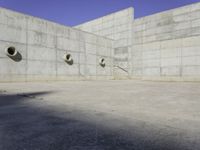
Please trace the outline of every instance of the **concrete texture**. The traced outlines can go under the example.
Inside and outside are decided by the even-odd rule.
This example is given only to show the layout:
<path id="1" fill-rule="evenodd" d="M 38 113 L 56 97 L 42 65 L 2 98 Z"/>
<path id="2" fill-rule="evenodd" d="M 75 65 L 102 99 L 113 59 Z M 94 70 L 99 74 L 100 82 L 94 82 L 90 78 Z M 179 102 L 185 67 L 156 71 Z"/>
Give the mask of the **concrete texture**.
<path id="1" fill-rule="evenodd" d="M 75 28 L 85 31 L 93 33 L 97 35 L 106 37 L 115 40 L 113 47 L 114 47 L 114 51 L 113 55 L 114 59 L 114 67 L 113 69 L 115 78 L 118 79 L 126 78 L 131 76 L 131 61 L 132 31 L 132 24 L 134 17 L 134 9 L 132 8 L 128 8 L 115 13 L 110 14 L 106 16 L 100 18 L 75 26 Z"/>
<path id="2" fill-rule="evenodd" d="M 200 81 L 200 55 L 199 51 L 200 45 L 200 2 L 194 4 L 160 13 L 138 19 L 134 19 L 134 9 L 130 8 L 90 21 L 74 27 L 67 27 L 41 19 L 29 16 L 1 8 L 0 15 L 0 82 L 27 81 L 35 81 L 40 80 L 44 81 L 58 80 L 62 80 L 119 79 L 131 79 L 156 80 L 179 81 Z M 20 54 L 18 60 L 8 57 L 5 53 L 5 49 L 9 46 L 14 46 Z M 66 53 L 70 53 L 73 59 L 72 65 L 67 64 L 62 58 Z M 107 64 L 103 67 L 99 64 L 99 60 L 103 58 Z"/>
<path id="3" fill-rule="evenodd" d="M 199 3 L 134 20 L 133 8 L 129 8 L 75 27 L 67 27 L 54 23 L 1 8 L 0 13 L 0 82 L 8 82 L 21 81 L 25 83 L 0 83 L 0 150 L 99 150 L 199 150 L 200 144 L 200 89 L 200 83 L 170 82 L 120 81 L 104 81 L 110 79 L 130 79 L 135 78 L 149 80 L 200 81 L 200 8 L 200 3 Z M 4 52 L 9 46 L 14 47 L 19 52 L 14 56 L 8 55 Z M 102 81 L 75 81 L 49 82 L 53 80 L 80 80 L 103 79 Z M 62 57 L 66 54 L 70 54 L 72 59 L 69 63 Z M 44 82 L 26 83 L 23 81 L 39 81 L 48 81 Z M 105 60 L 105 65 L 100 64 L 101 60 Z"/>
<path id="4" fill-rule="evenodd" d="M 20 150 L 24 149 L 31 150 L 88 150 L 180 150 L 199 150 L 200 144 L 200 100 L 200 83 L 179 83 L 128 81 L 71 81 L 66 82 L 32 83 L 4 83 L 0 84 L 0 150 Z"/>
<path id="5" fill-rule="evenodd" d="M 95 20 L 76 26 L 76 28 L 114 39 L 116 41 L 114 47 L 114 64 L 118 69 L 114 69 L 115 77 L 116 79 L 121 74 L 121 78 L 129 75 L 129 77 L 150 80 L 186 81 L 200 81 L 199 53 L 200 27 L 200 2 L 187 6 L 171 10 L 134 20 L 133 9 L 129 8 Z M 104 25 L 108 23 L 113 23 L 111 34 L 108 30 L 104 30 Z M 117 17 L 120 21 L 114 21 Z M 100 26 L 99 29 L 95 27 Z M 131 22 L 132 26 L 129 26 Z"/>
<path id="6" fill-rule="evenodd" d="M 6 82 L 17 81 L 53 80 L 64 80 L 71 79 L 69 80 L 88 79 L 113 79 L 113 70 L 112 68 L 113 60 L 112 54 L 113 50 L 113 40 L 75 29 L 30 16 L 25 15 L 5 9 L 1 8 L 0 11 L 0 75 L 0 81 Z M 14 61 L 5 55 L 5 49 L 10 46 L 15 47 L 17 51 L 21 54 L 22 60 L 18 62 Z M 73 59 L 73 65 L 69 65 L 62 59 L 65 53 L 70 53 Z M 100 67 L 98 63 L 99 59 L 103 57 L 107 63 L 105 68 Z"/>
<path id="7" fill-rule="evenodd" d="M 199 80 L 199 61 L 200 59 L 198 50 L 200 47 L 199 43 L 200 37 L 200 24 L 197 23 L 200 18 L 200 3 L 190 5 L 180 8 L 149 16 L 140 19 L 136 19 L 133 23 L 133 48 L 132 46 L 133 75 L 149 79 L 153 78 L 171 80 Z"/>

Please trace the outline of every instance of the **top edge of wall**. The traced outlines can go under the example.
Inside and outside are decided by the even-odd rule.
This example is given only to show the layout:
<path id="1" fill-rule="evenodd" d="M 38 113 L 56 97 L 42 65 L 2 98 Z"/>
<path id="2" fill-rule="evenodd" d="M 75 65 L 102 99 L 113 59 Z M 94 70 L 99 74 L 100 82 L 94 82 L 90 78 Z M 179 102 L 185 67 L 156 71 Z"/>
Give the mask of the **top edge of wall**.
<path id="1" fill-rule="evenodd" d="M 156 16 L 157 15 L 161 15 L 166 13 L 170 13 L 171 11 L 171 13 L 177 10 L 188 8 L 190 8 L 197 5 L 200 5 L 200 2 L 197 2 L 183 6 L 178 7 L 171 9 L 159 12 L 153 14 L 138 18 L 135 18 L 134 21 L 137 21 L 152 17 Z"/>
<path id="2" fill-rule="evenodd" d="M 65 27 L 72 28 L 74 28 L 63 24 L 61 24 L 56 22 L 46 19 L 35 16 L 34 16 L 20 12 L 18 12 L 18 11 L 6 8 L 0 6 L 0 8 L 1 10 L 10 11 L 10 12 L 25 16 L 26 17 L 31 17 L 42 21 L 46 21 L 46 22 L 54 24 Z"/>
<path id="3" fill-rule="evenodd" d="M 113 40 L 113 39 L 107 37 L 101 36 L 98 35 L 90 32 L 85 31 L 72 27 L 66 25 L 60 24 L 56 22 L 51 21 L 49 20 L 34 16 L 30 15 L 20 12 L 6 8 L 0 6 L 0 10 L 2 10 L 13 13 L 21 15 L 23 15 L 23 16 L 28 18 L 29 17 L 39 20 L 44 21 L 48 23 L 56 25 L 62 27 L 71 29 L 77 31 L 89 34 L 100 37 L 110 40 L 114 41 Z"/>
<path id="4" fill-rule="evenodd" d="M 134 7 L 129 7 L 118 11 L 116 11 L 112 13 L 102 16 L 96 18 L 82 23 L 74 26 L 72 27 L 76 28 L 87 23 L 89 23 L 96 20 L 100 19 L 104 17 L 108 17 L 108 16 L 120 13 L 124 11 L 131 10 L 132 12 L 133 18 L 134 20 Z"/>

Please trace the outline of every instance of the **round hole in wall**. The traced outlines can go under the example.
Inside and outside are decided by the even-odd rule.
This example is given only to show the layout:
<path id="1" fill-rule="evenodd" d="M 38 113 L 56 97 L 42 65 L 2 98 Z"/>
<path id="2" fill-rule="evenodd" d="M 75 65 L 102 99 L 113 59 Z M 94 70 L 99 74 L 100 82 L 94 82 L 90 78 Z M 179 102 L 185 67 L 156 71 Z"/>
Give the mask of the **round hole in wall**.
<path id="1" fill-rule="evenodd" d="M 103 57 L 101 60 L 101 63 L 104 63 L 105 61 L 105 59 Z"/>
<path id="2" fill-rule="evenodd" d="M 6 54 L 9 56 L 16 56 L 17 52 L 18 51 L 14 48 L 16 47 L 10 46 L 12 47 L 8 47 L 6 50 Z"/>
<path id="3" fill-rule="evenodd" d="M 68 62 L 72 61 L 72 57 L 71 54 L 66 54 L 64 55 L 64 59 L 67 63 Z"/>
<path id="4" fill-rule="evenodd" d="M 104 58 L 100 58 L 99 63 L 102 67 L 105 67 L 106 63 L 105 64 L 105 59 Z"/>
<path id="5" fill-rule="evenodd" d="M 73 59 L 71 54 L 65 54 L 63 57 L 66 63 L 68 63 L 70 65 L 74 64 L 73 63 Z"/>
<path id="6" fill-rule="evenodd" d="M 71 60 L 71 55 L 69 54 L 66 55 L 66 59 L 67 61 Z"/>
<path id="7" fill-rule="evenodd" d="M 21 56 L 20 52 L 18 52 L 14 46 L 8 46 L 10 47 L 6 47 L 5 52 L 7 56 L 11 59 L 16 62 L 20 62 L 22 59 L 22 54 Z"/>

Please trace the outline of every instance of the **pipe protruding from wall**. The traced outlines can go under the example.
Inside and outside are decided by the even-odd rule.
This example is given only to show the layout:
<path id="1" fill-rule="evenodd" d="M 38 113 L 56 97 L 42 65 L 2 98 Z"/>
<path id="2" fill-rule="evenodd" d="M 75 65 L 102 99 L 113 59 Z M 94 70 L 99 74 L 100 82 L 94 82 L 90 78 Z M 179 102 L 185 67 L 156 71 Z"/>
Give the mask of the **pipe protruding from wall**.
<path id="1" fill-rule="evenodd" d="M 106 63 L 105 64 L 105 59 L 104 58 L 100 58 L 99 61 L 100 66 L 105 67 Z"/>
<path id="2" fill-rule="evenodd" d="M 9 48 L 8 46 L 5 50 L 7 56 L 11 57 L 15 57 L 16 56 L 18 52 L 15 47 L 11 46 Z"/>
<path id="3" fill-rule="evenodd" d="M 22 55 L 18 52 L 14 46 L 10 46 L 6 48 L 5 51 L 6 55 L 11 59 L 16 62 L 20 62 L 22 59 Z"/>
<path id="4" fill-rule="evenodd" d="M 73 60 L 72 55 L 68 53 L 69 54 L 65 54 L 63 57 L 64 61 L 70 65 L 74 64 L 73 63 Z"/>

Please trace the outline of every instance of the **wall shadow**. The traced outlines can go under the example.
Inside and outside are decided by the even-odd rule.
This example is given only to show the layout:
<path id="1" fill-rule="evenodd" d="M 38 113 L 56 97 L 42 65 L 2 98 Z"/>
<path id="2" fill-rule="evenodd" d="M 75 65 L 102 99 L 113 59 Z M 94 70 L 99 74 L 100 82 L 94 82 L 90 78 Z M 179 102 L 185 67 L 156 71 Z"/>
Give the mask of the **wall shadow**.
<path id="1" fill-rule="evenodd" d="M 72 58 L 72 60 L 68 62 L 66 61 L 67 64 L 71 66 L 74 64 L 74 60 Z"/>
<path id="2" fill-rule="evenodd" d="M 40 92 L 36 93 L 25 93 L 13 95 L 0 94 L 0 150 L 24 150 L 22 149 L 31 150 L 185 150 L 190 149 L 175 139 L 168 138 L 164 135 L 160 135 L 158 139 L 152 139 L 147 135 L 151 134 L 151 128 L 149 130 L 150 132 L 145 134 L 141 134 L 130 132 L 137 129 L 131 128 L 127 129 L 126 131 L 122 130 L 114 130 L 116 129 L 102 127 L 101 125 L 87 121 L 83 121 L 79 120 L 73 116 L 74 111 L 66 111 L 64 115 L 66 117 L 60 117 L 56 114 L 55 110 L 46 109 L 41 106 L 32 106 L 31 103 L 33 102 L 38 104 L 42 102 L 42 99 L 37 97 L 40 96 L 49 94 L 52 92 Z M 81 111 L 79 115 L 81 116 Z"/>
<path id="3" fill-rule="evenodd" d="M 23 93 L 14 95 L 10 95 L 2 94 L 0 92 L 0 110 L 3 106 L 12 105 L 19 105 L 19 104 L 28 100 L 30 99 L 24 99 L 27 98 L 36 98 L 36 96 L 40 96 L 52 93 L 53 92 L 37 92 L 35 93 Z"/>
<path id="4" fill-rule="evenodd" d="M 12 57 L 14 56 L 7 56 L 10 58 L 14 61 L 16 62 L 20 62 L 22 60 L 22 56 L 18 51 L 16 55 L 17 56 Z"/>

